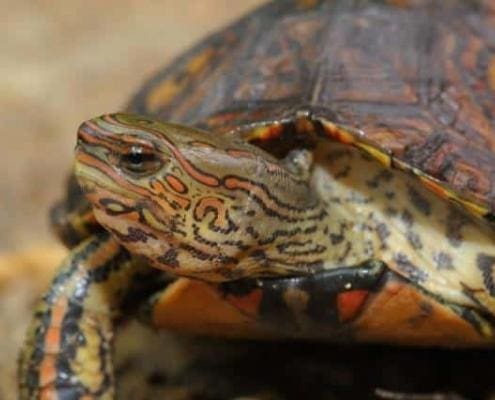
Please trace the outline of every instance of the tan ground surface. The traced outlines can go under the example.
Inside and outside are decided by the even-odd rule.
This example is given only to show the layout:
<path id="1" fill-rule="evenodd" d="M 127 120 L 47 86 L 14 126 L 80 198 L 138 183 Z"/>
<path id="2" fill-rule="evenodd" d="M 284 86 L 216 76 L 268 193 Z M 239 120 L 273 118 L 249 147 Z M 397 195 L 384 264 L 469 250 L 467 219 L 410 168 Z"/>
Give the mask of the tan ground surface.
<path id="1" fill-rule="evenodd" d="M 207 0 L 195 1 L 159 0 L 114 0 L 110 1 L 82 0 L 39 2 L 28 0 L 0 0 L 0 75 L 0 113 L 2 145 L 0 149 L 0 282 L 0 400 L 15 399 L 13 389 L 15 356 L 22 337 L 33 300 L 45 284 L 53 268 L 64 253 L 56 244 L 49 230 L 47 212 L 51 203 L 60 196 L 67 171 L 70 165 L 76 128 L 81 121 L 95 115 L 120 109 L 144 79 L 207 33 L 219 28 L 264 0 Z M 26 256 L 5 256 L 12 251 L 25 252 Z"/>

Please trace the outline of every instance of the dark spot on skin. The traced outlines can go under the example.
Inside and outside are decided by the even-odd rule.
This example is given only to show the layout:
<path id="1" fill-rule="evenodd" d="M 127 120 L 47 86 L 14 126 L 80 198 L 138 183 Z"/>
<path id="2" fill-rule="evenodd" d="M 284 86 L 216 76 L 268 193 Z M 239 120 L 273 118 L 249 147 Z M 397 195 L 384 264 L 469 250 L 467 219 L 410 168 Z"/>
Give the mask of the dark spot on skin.
<path id="1" fill-rule="evenodd" d="M 381 248 L 386 250 L 387 246 L 386 241 L 387 239 L 391 234 L 386 224 L 380 222 L 377 226 L 377 231 L 381 244 Z"/>
<path id="2" fill-rule="evenodd" d="M 424 301 L 420 301 L 419 304 L 419 312 L 415 315 L 411 317 L 408 321 L 411 326 L 417 326 L 418 323 L 422 323 L 423 320 L 431 316 L 433 311 L 433 306 L 429 303 Z"/>
<path id="3" fill-rule="evenodd" d="M 379 181 L 374 178 L 371 180 L 366 181 L 367 186 L 371 188 L 378 188 L 379 186 Z"/>
<path id="4" fill-rule="evenodd" d="M 385 192 L 385 196 L 388 200 L 392 200 L 395 196 L 395 193 L 393 192 Z"/>
<path id="5" fill-rule="evenodd" d="M 258 259 L 265 259 L 266 257 L 266 253 L 264 251 L 257 249 L 259 250 L 254 250 L 251 254 L 252 257 Z"/>
<path id="6" fill-rule="evenodd" d="M 433 312 L 433 307 L 431 303 L 426 302 L 422 301 L 421 303 L 420 301 L 420 308 L 422 316 L 428 317 L 426 316 L 431 316 Z"/>
<path id="7" fill-rule="evenodd" d="M 493 277 L 493 268 L 495 264 L 495 257 L 486 254 L 480 253 L 477 257 L 477 267 L 481 270 L 483 278 L 484 283 L 489 292 L 491 296 L 495 296 L 495 283 Z"/>
<path id="8" fill-rule="evenodd" d="M 446 231 L 446 236 L 448 241 L 450 245 L 456 248 L 460 247 L 463 241 L 462 229 L 468 221 L 467 217 L 465 216 L 453 207 L 450 207 L 449 212 L 447 216 Z"/>
<path id="9" fill-rule="evenodd" d="M 330 237 L 332 245 L 336 245 L 342 243 L 344 239 L 344 236 L 341 234 L 330 234 Z"/>
<path id="10" fill-rule="evenodd" d="M 374 248 L 373 243 L 371 240 L 367 240 L 366 243 L 364 250 L 364 254 L 369 258 L 373 258 L 374 252 Z"/>
<path id="11" fill-rule="evenodd" d="M 257 244 L 261 246 L 272 243 L 279 238 L 284 237 L 291 237 L 301 233 L 301 227 L 297 227 L 289 231 L 287 230 L 277 230 L 273 232 L 272 232 L 271 236 L 259 241 Z"/>
<path id="12" fill-rule="evenodd" d="M 175 268 L 179 267 L 179 263 L 177 258 L 178 254 L 176 249 L 172 248 L 171 248 L 163 255 L 157 258 L 157 262 L 158 261 L 173 268 Z"/>
<path id="13" fill-rule="evenodd" d="M 352 248 L 351 243 L 349 242 L 347 242 L 346 245 L 344 252 L 338 259 L 338 262 L 341 263 L 345 260 L 350 253 Z"/>
<path id="14" fill-rule="evenodd" d="M 387 216 L 394 217 L 398 214 L 398 210 L 392 207 L 388 207 L 385 209 L 385 213 Z"/>
<path id="15" fill-rule="evenodd" d="M 252 252 L 251 253 L 251 257 L 258 263 L 262 266 L 266 267 L 269 266 L 269 261 L 265 252 L 262 250 L 257 249 Z"/>
<path id="16" fill-rule="evenodd" d="M 406 234 L 407 239 L 412 247 L 417 250 L 422 248 L 423 246 L 420 238 L 419 235 L 411 230 L 408 230 Z"/>
<path id="17" fill-rule="evenodd" d="M 305 229 L 304 232 L 306 234 L 311 234 L 316 232 L 317 230 L 317 226 L 315 225 L 313 226 L 311 226 Z"/>
<path id="18" fill-rule="evenodd" d="M 393 174 L 390 171 L 386 170 L 382 170 L 369 180 L 366 181 L 367 186 L 371 188 L 377 188 L 379 187 L 381 182 L 388 182 L 393 178 Z"/>
<path id="19" fill-rule="evenodd" d="M 331 244 L 333 245 L 337 245 L 343 242 L 345 238 L 344 234 L 347 227 L 345 223 L 340 223 L 339 229 L 339 233 L 330 233 L 329 238 L 330 236 Z M 328 228 L 327 230 L 327 235 L 328 233 Z"/>
<path id="20" fill-rule="evenodd" d="M 276 246 L 279 252 L 280 253 L 285 254 L 291 256 L 297 256 L 313 254 L 319 254 L 325 251 L 327 249 L 323 246 L 319 245 L 314 245 L 312 240 L 307 240 L 309 241 L 301 242 L 293 241 L 285 242 Z"/>
<path id="21" fill-rule="evenodd" d="M 351 170 L 351 168 L 350 166 L 346 166 L 341 170 L 336 173 L 335 173 L 334 177 L 337 179 L 339 179 L 346 178 L 349 174 Z"/>
<path id="22" fill-rule="evenodd" d="M 414 282 L 419 283 L 424 282 L 428 279 L 428 274 L 424 271 L 420 269 L 410 261 L 408 257 L 403 253 L 400 252 L 395 255 L 394 259 L 397 264 L 398 268 L 410 279 Z"/>
<path id="23" fill-rule="evenodd" d="M 257 239 L 259 237 L 259 233 L 251 226 L 247 226 L 245 230 L 247 234 L 249 234 L 251 236 L 255 239 Z"/>
<path id="24" fill-rule="evenodd" d="M 246 245 L 243 241 L 237 240 L 227 240 L 220 243 L 223 245 L 225 245 L 235 247 L 241 250 L 246 251 L 250 249 L 250 246 Z"/>
<path id="25" fill-rule="evenodd" d="M 362 232 L 373 232 L 373 228 L 371 226 L 366 223 L 358 223 L 354 225 L 353 229 Z"/>
<path id="26" fill-rule="evenodd" d="M 351 152 L 349 150 L 345 149 L 346 150 L 339 149 L 338 150 L 334 150 L 329 152 L 326 157 L 328 161 L 332 162 L 335 161 L 336 161 L 344 157 L 348 159 L 351 154 Z"/>
<path id="27" fill-rule="evenodd" d="M 149 234 L 142 230 L 137 228 L 132 227 L 128 227 L 128 238 L 132 241 L 141 241 L 145 243 L 146 243 L 149 237 L 157 238 L 153 234 Z"/>
<path id="28" fill-rule="evenodd" d="M 146 232 L 141 229 L 133 227 L 128 227 L 128 233 L 124 234 L 116 230 L 112 229 L 112 233 L 116 235 L 120 241 L 124 242 L 129 243 L 141 242 L 146 243 L 149 238 L 156 239 L 156 236 L 151 233 Z"/>
<path id="29" fill-rule="evenodd" d="M 256 214 L 254 210 L 248 210 L 246 213 L 247 215 L 251 217 L 255 216 L 255 214 Z"/>
<path id="30" fill-rule="evenodd" d="M 437 269 L 442 270 L 450 270 L 454 269 L 453 261 L 451 255 L 442 251 L 438 251 L 440 252 L 435 252 L 433 256 L 433 259 L 436 264 Z"/>
<path id="31" fill-rule="evenodd" d="M 408 227 L 410 227 L 412 226 L 414 221 L 413 216 L 408 210 L 404 210 L 401 215 L 400 218 L 403 223 Z"/>
<path id="32" fill-rule="evenodd" d="M 427 199 L 419 192 L 415 189 L 410 186 L 408 186 L 408 194 L 411 201 L 415 208 L 421 212 L 425 215 L 430 215 L 431 213 L 431 205 Z"/>

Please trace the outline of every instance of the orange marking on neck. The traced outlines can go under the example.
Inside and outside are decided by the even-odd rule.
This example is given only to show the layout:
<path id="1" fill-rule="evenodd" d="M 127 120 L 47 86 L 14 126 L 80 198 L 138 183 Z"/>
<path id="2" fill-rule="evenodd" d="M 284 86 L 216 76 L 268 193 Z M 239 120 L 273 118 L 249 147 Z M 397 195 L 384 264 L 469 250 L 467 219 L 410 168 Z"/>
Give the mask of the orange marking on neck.
<path id="1" fill-rule="evenodd" d="M 161 181 L 157 180 L 152 180 L 150 184 L 152 189 L 156 191 L 157 194 L 161 194 L 166 197 L 170 201 L 177 203 L 182 209 L 188 209 L 190 205 L 190 199 L 180 196 L 173 192 L 168 189 Z M 164 203 L 156 199 L 154 200 L 162 204 Z M 170 209 L 171 212 L 175 212 L 176 210 Z M 170 208 L 168 204 L 166 206 L 167 209 Z"/>
<path id="2" fill-rule="evenodd" d="M 169 174 L 167 174 L 165 178 L 170 187 L 177 192 L 181 194 L 183 194 L 187 192 L 187 187 L 180 179 L 173 175 Z"/>
<path id="3" fill-rule="evenodd" d="M 197 220 L 202 220 L 206 215 L 212 209 L 216 210 L 216 218 L 214 222 L 214 225 L 221 228 L 225 225 L 225 207 L 223 202 L 221 199 L 214 197 L 203 197 L 198 203 L 194 211 L 194 215 Z"/>
<path id="4" fill-rule="evenodd" d="M 353 290 L 341 293 L 337 297 L 337 305 L 339 316 L 341 322 L 346 322 L 351 320 L 355 318 L 358 314 L 367 298 L 369 294 L 369 291 L 363 290 Z"/>
<path id="5" fill-rule="evenodd" d="M 201 183 L 207 186 L 214 187 L 219 186 L 219 180 L 212 175 L 204 173 L 199 170 L 192 165 L 172 143 L 169 143 L 169 148 L 179 162 L 183 168 L 192 178 Z"/>

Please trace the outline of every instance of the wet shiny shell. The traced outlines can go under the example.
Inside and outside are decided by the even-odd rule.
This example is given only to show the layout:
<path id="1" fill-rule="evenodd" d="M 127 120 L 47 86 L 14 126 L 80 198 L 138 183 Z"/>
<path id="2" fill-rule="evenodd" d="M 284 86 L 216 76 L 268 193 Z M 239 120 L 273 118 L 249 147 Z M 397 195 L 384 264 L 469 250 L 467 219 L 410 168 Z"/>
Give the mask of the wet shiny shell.
<path id="1" fill-rule="evenodd" d="M 495 8 L 491 1 L 437 0 L 421 0 L 355 1 L 281 0 L 270 3 L 199 44 L 146 83 L 129 104 L 129 110 L 164 120 L 196 125 L 217 132 L 242 131 L 274 122 L 281 123 L 295 119 L 298 114 L 325 118 L 350 133 L 346 141 L 372 152 L 378 148 L 378 158 L 385 158 L 385 163 L 419 174 L 437 193 L 459 202 L 476 214 L 492 220 L 495 207 L 495 107 Z"/>

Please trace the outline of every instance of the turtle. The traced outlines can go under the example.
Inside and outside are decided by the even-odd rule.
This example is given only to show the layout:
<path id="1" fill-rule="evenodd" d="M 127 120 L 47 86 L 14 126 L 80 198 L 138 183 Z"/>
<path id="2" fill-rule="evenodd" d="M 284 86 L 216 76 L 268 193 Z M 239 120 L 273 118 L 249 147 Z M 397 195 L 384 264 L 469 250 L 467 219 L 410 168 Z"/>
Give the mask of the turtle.
<path id="1" fill-rule="evenodd" d="M 120 321 L 134 316 L 158 328 L 223 337 L 278 340 L 282 339 L 445 347 L 492 347 L 495 343 L 495 225 L 495 29 L 493 5 L 489 1 L 391 0 L 275 0 L 263 6 L 196 45 L 146 82 L 122 112 L 106 114 L 84 122 L 78 130 L 74 169 L 66 198 L 51 212 L 57 234 L 72 249 L 37 308 L 19 359 L 20 399 L 114 399 L 114 373 L 112 365 L 112 339 Z"/>

